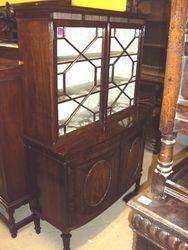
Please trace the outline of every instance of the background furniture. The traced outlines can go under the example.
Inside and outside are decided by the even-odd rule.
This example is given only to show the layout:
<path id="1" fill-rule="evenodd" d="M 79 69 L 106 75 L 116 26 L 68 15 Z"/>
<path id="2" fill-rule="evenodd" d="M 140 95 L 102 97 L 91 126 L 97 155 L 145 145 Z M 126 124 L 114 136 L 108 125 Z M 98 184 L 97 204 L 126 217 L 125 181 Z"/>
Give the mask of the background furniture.
<path id="1" fill-rule="evenodd" d="M 145 32 L 144 46 L 143 53 L 143 63 L 141 69 L 141 86 L 142 100 L 145 104 L 151 108 L 151 115 L 148 120 L 145 131 L 146 137 L 146 142 L 145 147 L 149 150 L 155 153 L 159 153 L 160 148 L 161 144 L 160 142 L 161 134 L 159 130 L 159 126 L 161 107 L 163 91 L 164 81 L 164 76 L 166 63 L 166 59 L 168 36 L 169 23 L 170 5 L 170 1 L 162 0 L 157 1 L 153 0 L 146 0 L 140 1 L 139 8 L 140 11 L 147 14 Z"/>
<path id="2" fill-rule="evenodd" d="M 0 57 L 6 59 L 20 60 L 19 59 L 19 53 L 17 41 L 17 32 L 15 14 L 13 9 L 8 3 L 6 6 L 2 7 L 0 7 Z"/>
<path id="3" fill-rule="evenodd" d="M 0 204 L 5 209 L 0 212 L 0 218 L 9 228 L 12 237 L 16 237 L 17 233 L 17 230 L 33 220 L 33 215 L 31 215 L 19 222 L 15 223 L 14 214 L 15 210 L 21 206 L 27 204 L 33 198 L 29 189 L 26 177 L 27 173 L 24 164 L 24 157 L 23 132 L 21 95 L 22 79 L 21 80 L 22 72 L 22 65 L 18 65 L 18 61 L 9 60 L 1 57 L 0 62 L 0 98 L 1 102 L 0 109 L 0 158 Z"/>
<path id="4" fill-rule="evenodd" d="M 24 226 L 34 220 L 36 227 L 36 231 L 39 232 L 37 228 L 37 219 L 31 215 L 18 222 L 15 222 L 14 215 L 15 210 L 24 205 L 30 203 L 31 208 L 33 211 L 35 204 L 30 200 L 33 200 L 33 194 L 29 187 L 27 179 L 27 171 L 25 167 L 24 160 L 23 129 L 22 97 L 21 91 L 23 83 L 22 79 L 23 75 L 23 71 L 22 64 L 19 60 L 19 53 L 18 44 L 16 43 L 15 20 L 14 15 L 9 5 L 5 8 L 1 7 L 0 12 L 0 70 L 0 97 L 1 101 L 0 110 L 0 114 L 1 118 L 0 123 L 0 203 L 1 207 L 0 218 L 9 228 L 12 237 L 16 237 L 18 229 Z"/>
<path id="5" fill-rule="evenodd" d="M 19 44 L 10 42 L 4 41 L 0 41 L 0 53 L 1 59 L 7 59 L 12 60 L 10 59 L 18 61 L 19 59 L 19 52 L 18 45 Z"/>
<path id="6" fill-rule="evenodd" d="M 144 144 L 143 127 L 147 112 L 139 103 L 139 91 L 140 67 L 142 51 L 144 22 L 143 17 L 133 13 L 123 13 L 77 8 L 72 7 L 68 1 L 35 3 L 15 6 L 17 19 L 19 48 L 25 74 L 23 89 L 24 137 L 25 150 L 31 185 L 39 201 L 37 214 L 34 210 L 34 217 L 39 216 L 61 230 L 65 249 L 70 249 L 70 231 L 86 223 L 101 213 L 126 192 L 132 185 L 136 184 L 135 191 L 138 191 L 141 175 Z"/>
<path id="7" fill-rule="evenodd" d="M 16 22 L 15 13 L 13 7 L 10 6 L 9 3 L 6 3 L 6 6 L 1 6 L 0 9 L 0 40 L 11 42 L 17 42 L 17 31 Z"/>
<path id="8" fill-rule="evenodd" d="M 133 249 L 143 250 L 161 250 L 159 249 L 177 250 L 181 249 L 188 250 L 188 239 L 187 230 L 188 226 L 187 213 L 187 204 L 178 200 L 173 198 L 167 199 L 162 199 L 158 200 L 149 192 L 143 192 L 137 196 L 137 197 L 130 201 L 129 205 L 134 209 L 134 214 L 131 222 L 135 232 L 136 236 Z"/>
<path id="9" fill-rule="evenodd" d="M 132 222 L 133 227 L 136 231 L 137 238 L 136 245 L 136 249 L 188 249 L 188 235 L 187 231 L 188 225 L 188 218 L 187 214 L 188 206 L 188 154 L 177 164 L 173 166 L 173 149 L 177 132 L 188 135 L 188 119 L 187 104 L 188 100 L 187 91 L 187 33 L 186 28 L 188 5 L 186 0 L 179 1 L 173 0 L 171 6 L 171 17 L 168 50 L 167 63 L 165 77 L 164 95 L 162 107 L 160 128 L 162 135 L 162 145 L 158 160 L 158 164 L 153 174 L 151 190 L 148 194 L 142 193 L 135 199 L 128 204 L 134 209 L 136 215 L 133 217 Z"/>
<path id="10" fill-rule="evenodd" d="M 10 60 L 12 60 L 12 63 L 18 63 L 19 59 L 19 53 L 17 41 L 17 36 L 16 23 L 15 14 L 13 9 L 7 2 L 6 6 L 2 7 L 0 7 L 0 53 L 1 63 L 3 63 L 3 58 L 5 61 L 5 63 L 8 62 L 10 63 Z"/>

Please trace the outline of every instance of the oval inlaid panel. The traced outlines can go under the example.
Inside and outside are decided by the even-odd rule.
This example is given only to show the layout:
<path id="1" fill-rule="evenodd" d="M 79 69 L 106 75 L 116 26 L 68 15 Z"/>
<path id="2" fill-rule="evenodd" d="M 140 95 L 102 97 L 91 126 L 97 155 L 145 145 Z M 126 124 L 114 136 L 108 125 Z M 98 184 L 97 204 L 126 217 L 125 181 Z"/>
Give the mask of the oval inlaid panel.
<path id="1" fill-rule="evenodd" d="M 107 194 L 110 186 L 111 178 L 111 169 L 107 161 L 105 159 L 94 164 L 88 174 L 85 181 L 84 190 L 84 199 L 88 206 L 96 206 L 100 204 L 103 201 Z"/>
<path id="2" fill-rule="evenodd" d="M 132 144 L 129 154 L 128 160 L 129 174 L 129 178 L 134 177 L 132 176 L 136 175 L 139 165 L 141 157 L 142 149 L 142 140 L 141 138 L 137 138 Z"/>

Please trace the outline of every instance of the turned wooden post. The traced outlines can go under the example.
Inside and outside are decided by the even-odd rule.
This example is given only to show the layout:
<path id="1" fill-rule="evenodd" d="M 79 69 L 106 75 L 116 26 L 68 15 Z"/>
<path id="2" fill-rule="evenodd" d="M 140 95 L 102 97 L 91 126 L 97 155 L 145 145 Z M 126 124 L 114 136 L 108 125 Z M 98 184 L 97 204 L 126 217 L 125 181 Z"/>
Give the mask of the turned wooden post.
<path id="1" fill-rule="evenodd" d="M 162 145 L 161 150 L 159 154 L 157 167 L 154 172 L 152 180 L 152 184 L 151 188 L 153 193 L 159 195 L 163 195 L 165 183 L 168 176 L 172 173 L 173 159 L 173 150 L 175 142 L 176 135 L 174 132 L 174 122 L 176 110 L 176 106 L 178 98 L 179 93 L 181 76 L 182 64 L 182 58 L 184 50 L 184 42 L 185 28 L 187 12 L 188 0 L 172 0 L 171 7 L 171 17 L 169 35 L 167 57 L 166 70 L 165 74 L 164 89 L 163 100 L 161 114 L 160 129 L 162 136 Z"/>

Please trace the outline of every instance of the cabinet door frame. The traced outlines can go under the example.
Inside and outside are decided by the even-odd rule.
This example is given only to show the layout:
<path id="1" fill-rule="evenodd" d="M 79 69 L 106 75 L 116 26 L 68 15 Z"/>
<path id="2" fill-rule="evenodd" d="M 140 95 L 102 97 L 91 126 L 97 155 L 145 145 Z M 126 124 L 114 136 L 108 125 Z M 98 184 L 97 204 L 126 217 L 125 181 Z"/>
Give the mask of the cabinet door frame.
<path id="1" fill-rule="evenodd" d="M 119 192 L 122 194 L 132 186 L 141 176 L 142 172 L 142 168 L 144 152 L 144 133 L 142 128 L 141 128 L 137 130 L 138 131 L 133 130 L 133 132 L 130 131 L 130 134 L 125 133 L 123 137 L 122 138 L 121 145 L 120 166 L 120 170 L 121 176 L 119 176 Z M 132 153 L 132 151 L 134 143 L 138 140 L 140 140 L 140 155 L 134 156 L 137 157 L 137 165 L 134 166 L 135 168 L 131 176 L 130 177 L 129 170 L 131 166 L 132 168 L 132 165 L 128 165 L 130 160 L 130 157 Z M 127 175 L 123 175 L 124 172 Z"/>
<path id="2" fill-rule="evenodd" d="M 123 23 L 119 23 L 111 22 L 113 23 L 109 23 L 109 29 L 107 30 L 108 34 L 107 36 L 108 38 L 107 42 L 109 43 L 108 46 L 109 49 L 108 54 L 109 56 L 110 52 L 111 44 L 110 45 L 111 33 L 111 29 L 115 28 L 124 29 L 136 29 L 140 30 L 140 33 L 138 43 L 138 52 L 136 76 L 135 83 L 135 90 L 134 101 L 135 99 L 134 105 L 129 106 L 129 107 L 115 113 L 109 116 L 107 116 L 107 107 L 108 97 L 107 97 L 105 109 L 106 113 L 105 115 L 106 119 L 107 120 L 111 120 L 112 117 L 117 117 L 118 120 L 118 116 L 121 121 L 122 114 L 126 112 L 124 111 L 131 110 L 135 110 L 138 108 L 139 102 L 140 88 L 141 76 L 141 66 L 143 58 L 143 48 L 144 42 L 145 28 L 145 24 L 139 24 Z M 108 57 L 108 71 L 109 69 L 110 61 L 110 57 Z M 108 81 L 107 85 L 109 85 L 109 71 L 107 77 L 108 78 L 107 83 Z M 106 90 L 108 96 L 108 86 Z"/>
<path id="3" fill-rule="evenodd" d="M 78 130 L 83 131 L 85 127 L 90 127 L 88 126 L 94 127 L 96 123 L 105 128 L 107 122 L 114 119 L 114 117 L 121 120 L 123 115 L 127 116 L 127 112 L 132 110 L 136 111 L 138 105 L 139 99 L 138 101 L 139 93 L 141 64 L 143 55 L 142 54 L 143 42 L 144 34 L 144 30 L 145 24 L 138 24 L 111 22 L 104 22 L 106 21 L 101 22 L 81 20 L 78 21 L 72 20 L 57 19 L 53 21 L 54 37 L 53 51 L 54 59 L 53 57 L 54 65 L 54 78 L 55 100 L 55 104 L 56 115 L 55 113 L 56 121 L 56 127 L 55 125 L 56 133 L 56 139 L 55 144 L 61 144 L 63 139 L 64 135 L 59 135 L 58 120 L 58 108 L 57 77 L 57 26 L 64 27 L 83 27 L 103 28 L 103 33 L 101 65 L 101 74 L 100 99 L 99 120 L 75 130 L 76 131 L 71 131 L 71 134 L 76 135 Z M 110 52 L 111 28 L 132 29 L 140 29 L 140 34 L 138 44 L 138 54 L 136 74 L 135 85 L 135 91 L 134 104 L 120 111 L 109 116 L 107 116 L 108 97 L 109 75 Z"/>
<path id="4" fill-rule="evenodd" d="M 110 142 L 115 145 L 110 145 L 102 144 L 98 147 L 94 146 L 93 150 L 99 151 L 96 154 L 96 152 L 85 160 L 83 160 L 85 156 L 85 151 L 80 152 L 83 154 L 82 160 L 80 162 L 80 158 L 72 160 L 68 166 L 69 170 L 67 185 L 68 183 L 68 201 L 69 207 L 68 207 L 70 215 L 69 220 L 71 227 L 77 227 L 78 223 L 80 225 L 84 224 L 94 218 L 108 207 L 117 199 L 118 195 L 118 191 L 119 157 L 119 136 L 116 142 Z M 94 171 L 98 164 L 103 163 L 104 161 L 105 165 L 98 169 L 97 170 L 98 174 L 101 171 L 109 169 L 109 181 L 106 187 L 105 192 L 95 204 L 91 204 L 87 201 L 86 196 L 87 184 L 91 188 L 92 183 L 87 182 L 90 180 L 91 174 Z M 102 147 L 106 147 L 104 146 L 108 147 L 103 152 Z M 92 200 L 92 194 L 91 197 Z"/>
<path id="5" fill-rule="evenodd" d="M 103 103 L 104 103 L 103 99 L 105 95 L 104 84 L 105 67 L 102 65 L 104 65 L 105 51 L 105 42 L 106 42 L 105 38 L 107 23 L 105 22 L 99 22 L 89 21 L 81 20 L 83 21 L 65 20 L 58 19 L 53 22 L 54 33 L 54 44 L 53 48 L 54 52 L 53 51 L 54 57 L 54 82 L 56 91 L 55 92 L 55 96 L 56 104 L 55 102 L 56 118 L 56 132 L 57 136 L 56 141 L 61 141 L 61 139 L 65 136 L 63 135 L 58 136 L 58 96 L 57 89 L 58 91 L 57 80 L 57 32 L 57 28 L 58 26 L 62 27 L 83 28 L 101 28 L 103 29 L 103 33 L 101 53 L 102 54 L 101 59 L 101 64 L 100 91 L 99 90 L 100 94 L 99 115 L 99 120 L 75 130 L 75 132 L 78 130 L 83 129 L 87 126 L 93 126 L 93 123 L 101 123 L 104 111 Z"/>

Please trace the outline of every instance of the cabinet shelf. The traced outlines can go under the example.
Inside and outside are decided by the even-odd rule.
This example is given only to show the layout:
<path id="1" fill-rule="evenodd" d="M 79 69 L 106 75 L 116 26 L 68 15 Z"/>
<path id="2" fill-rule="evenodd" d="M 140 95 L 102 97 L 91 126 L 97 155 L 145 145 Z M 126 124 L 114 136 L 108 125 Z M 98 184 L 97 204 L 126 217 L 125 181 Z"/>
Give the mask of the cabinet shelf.
<path id="1" fill-rule="evenodd" d="M 73 100 L 71 99 L 83 98 L 87 96 L 93 87 L 94 85 L 93 81 L 88 83 L 80 84 L 76 86 L 72 87 L 67 87 L 66 91 L 66 95 L 63 91 L 64 90 L 58 90 L 58 104 L 69 101 Z M 135 77 L 134 79 L 133 77 L 131 81 L 129 81 L 129 78 L 119 77 L 115 77 L 114 80 L 115 83 L 120 87 L 126 84 L 126 83 L 130 83 L 135 81 Z M 96 87 L 92 92 L 91 94 L 95 94 L 100 92 L 100 81 L 98 81 Z M 113 83 L 109 83 L 109 85 L 108 89 L 112 89 L 117 87 L 113 84 Z"/>
<path id="2" fill-rule="evenodd" d="M 163 83 L 164 81 L 164 72 L 162 68 L 160 67 L 153 66 L 147 65 L 143 64 L 145 65 L 142 65 L 141 72 L 141 80 L 144 81 L 150 81 L 159 83 Z"/>
<path id="3" fill-rule="evenodd" d="M 58 65 L 63 64 L 71 63 L 75 61 L 76 60 L 77 62 L 81 62 L 86 61 L 86 57 L 89 60 L 100 60 L 102 57 L 101 53 L 88 53 L 83 56 L 81 55 L 77 60 L 78 55 L 64 56 L 59 56 L 57 59 L 57 63 Z M 123 55 L 121 55 L 123 51 L 112 51 L 110 54 L 110 58 L 115 58 L 119 56 L 123 57 L 128 56 L 125 52 Z M 133 52 L 129 52 L 129 55 L 132 56 L 137 55 L 137 53 Z M 61 74 L 60 72 L 59 74 Z"/>
<path id="4" fill-rule="evenodd" d="M 147 47 L 159 49 L 166 49 L 166 45 L 165 44 L 153 43 L 144 43 L 144 46 Z"/>
<path id="5" fill-rule="evenodd" d="M 165 24 L 168 23 L 168 20 L 164 19 L 156 18 L 150 17 L 152 18 L 148 18 L 146 21 L 146 22 L 157 23 Z"/>

